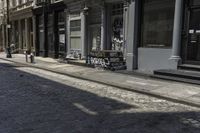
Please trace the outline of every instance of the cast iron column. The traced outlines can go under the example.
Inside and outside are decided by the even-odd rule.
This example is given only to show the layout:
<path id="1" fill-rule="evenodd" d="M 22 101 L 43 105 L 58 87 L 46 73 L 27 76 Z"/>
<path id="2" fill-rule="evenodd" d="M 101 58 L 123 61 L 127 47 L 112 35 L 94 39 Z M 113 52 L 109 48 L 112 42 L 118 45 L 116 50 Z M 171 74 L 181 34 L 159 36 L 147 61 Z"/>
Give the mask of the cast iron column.
<path id="1" fill-rule="evenodd" d="M 28 18 L 26 18 L 25 21 L 25 30 L 26 36 L 25 34 L 26 46 L 26 50 L 30 52 L 31 49 L 29 37 L 30 37 L 29 34 L 30 34 L 29 25 L 30 22 Z"/>
<path id="2" fill-rule="evenodd" d="M 81 41 L 82 39 L 81 46 L 82 44 L 81 48 L 82 46 L 82 51 L 81 52 L 82 58 L 86 58 L 87 54 L 87 38 L 86 33 L 87 35 L 86 28 L 86 11 L 82 11 L 81 14 Z"/>
<path id="3" fill-rule="evenodd" d="M 102 11 L 101 18 L 101 24 L 102 22 L 101 27 L 101 50 L 105 50 L 106 48 L 106 13 L 105 9 L 106 11 L 104 4 L 101 10 L 102 10 L 101 13 Z"/>
<path id="4" fill-rule="evenodd" d="M 126 60 L 127 70 L 129 71 L 133 71 L 131 70 L 137 69 L 137 63 L 138 53 L 137 55 L 138 49 L 138 40 L 139 36 L 138 34 L 139 20 L 140 12 L 139 14 L 140 7 L 139 9 L 140 1 L 141 0 L 132 0 L 128 5 L 128 19 L 127 33 L 126 40 L 127 38 L 126 45 Z"/>
<path id="5" fill-rule="evenodd" d="M 12 58 L 10 46 L 10 27 L 11 29 L 10 24 L 9 14 L 9 10 L 10 6 L 9 8 L 10 4 L 10 1 L 9 0 L 6 1 L 7 3 L 6 2 L 7 6 L 7 23 L 6 27 L 7 31 L 7 47 L 8 45 L 7 50 L 7 58 Z"/>
<path id="6" fill-rule="evenodd" d="M 128 32 L 127 33 L 128 29 L 128 3 L 126 3 L 128 2 L 124 3 L 123 16 L 123 52 L 125 58 L 126 56 L 127 41 L 126 43 L 127 40 L 127 36 Z"/>
<path id="7" fill-rule="evenodd" d="M 37 52 L 36 44 L 37 40 L 36 42 L 36 33 L 37 35 L 36 31 L 37 33 L 36 24 L 37 26 L 36 20 L 36 16 L 33 15 L 32 20 L 33 28 L 32 26 L 33 30 L 33 49 L 32 53 L 33 51 L 35 55 L 37 55 L 36 52 L 37 54 L 36 50 Z M 37 43 L 37 45 L 38 45 L 38 44 Z"/>
<path id="8" fill-rule="evenodd" d="M 8 0 L 7 1 L 7 27 L 6 25 L 7 31 L 7 39 L 8 47 L 10 47 L 10 39 L 9 30 L 10 26 L 9 28 L 10 24 L 9 14 L 9 10 L 10 6 L 9 8 L 10 1 Z"/>
<path id="9" fill-rule="evenodd" d="M 173 43 L 172 50 L 172 55 L 170 59 L 173 60 L 174 60 L 178 63 L 181 59 L 180 55 L 181 47 L 181 37 L 182 25 L 183 9 L 184 0 L 176 0 L 175 9 L 174 22 L 173 37 L 173 41 L 172 45 Z"/>
<path id="10" fill-rule="evenodd" d="M 23 44 L 21 43 L 23 43 L 22 40 L 22 31 L 21 20 L 18 20 L 18 36 L 19 50 L 20 54 L 21 53 L 23 48 Z"/>
<path id="11" fill-rule="evenodd" d="M 43 57 L 48 57 L 48 32 L 47 34 L 48 30 L 47 32 L 48 28 L 47 26 L 48 26 L 47 20 L 48 22 L 48 18 L 47 7 L 48 1 L 46 0 L 44 0 L 43 7 L 43 23 L 44 37 L 44 45 L 43 43 L 44 46 L 44 50 Z"/>

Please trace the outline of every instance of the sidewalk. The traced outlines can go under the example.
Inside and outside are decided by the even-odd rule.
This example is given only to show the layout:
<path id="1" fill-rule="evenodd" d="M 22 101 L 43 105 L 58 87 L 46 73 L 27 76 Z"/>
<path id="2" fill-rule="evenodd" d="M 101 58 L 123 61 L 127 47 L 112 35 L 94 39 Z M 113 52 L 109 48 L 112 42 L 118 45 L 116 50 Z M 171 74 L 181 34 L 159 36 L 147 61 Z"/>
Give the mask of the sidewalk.
<path id="1" fill-rule="evenodd" d="M 5 53 L 0 53 L 0 59 L 9 61 L 22 64 L 41 69 L 57 73 L 62 74 L 81 79 L 87 80 L 104 84 L 120 88 L 125 90 L 132 91 L 152 96 L 169 100 L 177 102 L 194 106 L 200 107 L 200 86 L 197 85 L 187 84 L 177 82 L 154 79 L 149 77 L 140 77 L 132 75 L 116 73 L 115 72 L 99 70 L 92 68 L 74 65 L 62 63 L 59 63 L 58 60 L 53 59 L 49 58 L 35 57 L 35 64 L 26 63 L 25 60 L 25 56 L 21 54 L 16 54 L 12 56 L 14 57 L 10 59 L 6 58 L 6 57 Z"/>

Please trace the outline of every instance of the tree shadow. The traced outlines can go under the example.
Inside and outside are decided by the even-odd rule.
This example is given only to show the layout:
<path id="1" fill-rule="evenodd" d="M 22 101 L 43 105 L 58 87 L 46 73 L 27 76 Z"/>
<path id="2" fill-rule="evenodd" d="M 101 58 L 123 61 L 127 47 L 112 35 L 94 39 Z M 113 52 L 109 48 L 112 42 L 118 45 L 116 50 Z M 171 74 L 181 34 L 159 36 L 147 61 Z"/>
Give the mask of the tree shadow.
<path id="1" fill-rule="evenodd" d="M 12 65 L 0 63 L 0 133 L 198 133 L 200 129 L 200 112 L 137 112 L 137 111 L 130 113 L 119 112 L 119 110 L 130 110 L 128 109 L 136 110 L 142 107 L 126 104 L 110 98 L 102 97 L 95 94 L 88 92 L 47 79 L 28 73 L 16 69 Z"/>

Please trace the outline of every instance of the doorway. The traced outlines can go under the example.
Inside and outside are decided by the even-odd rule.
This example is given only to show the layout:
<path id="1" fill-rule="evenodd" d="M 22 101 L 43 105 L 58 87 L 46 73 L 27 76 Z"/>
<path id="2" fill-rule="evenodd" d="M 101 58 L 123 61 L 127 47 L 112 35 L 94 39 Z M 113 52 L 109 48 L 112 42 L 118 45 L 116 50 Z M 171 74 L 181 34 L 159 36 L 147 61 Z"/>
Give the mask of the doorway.
<path id="1" fill-rule="evenodd" d="M 111 18 L 111 28 L 112 26 L 111 33 L 111 38 L 112 50 L 115 50 L 124 52 L 125 49 L 124 44 L 124 24 L 123 26 L 124 19 L 123 21 L 124 13 L 124 4 L 122 3 L 114 3 L 113 5 L 112 3 Z"/>
<path id="2" fill-rule="evenodd" d="M 60 58 L 64 58 L 66 54 L 66 41 L 65 26 L 65 15 L 64 11 L 60 11 L 62 12 L 58 12 L 57 17 L 57 28 L 58 28 L 57 30 L 58 34 L 57 32 L 58 42 L 58 55 Z"/>
<path id="3" fill-rule="evenodd" d="M 48 38 L 47 36 L 48 40 L 48 57 L 50 57 L 54 58 L 55 57 L 55 53 L 54 38 L 53 24 L 54 18 L 52 13 L 50 14 L 48 14 L 47 28 L 48 28 L 47 32 Z"/>
<path id="4" fill-rule="evenodd" d="M 186 45 L 185 54 L 186 57 L 185 58 L 186 61 L 184 61 L 188 64 L 200 65 L 200 8 L 194 8 L 196 9 L 190 8 L 189 11 L 189 18 L 188 16 L 189 20 L 188 33 L 188 41 Z"/>

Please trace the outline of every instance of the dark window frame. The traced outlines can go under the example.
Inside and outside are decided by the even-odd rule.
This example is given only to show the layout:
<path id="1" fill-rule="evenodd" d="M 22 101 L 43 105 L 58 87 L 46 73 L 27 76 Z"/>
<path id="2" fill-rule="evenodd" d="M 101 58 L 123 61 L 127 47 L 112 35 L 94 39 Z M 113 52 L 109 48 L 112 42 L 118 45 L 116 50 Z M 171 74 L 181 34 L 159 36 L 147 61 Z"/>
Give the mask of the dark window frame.
<path id="1" fill-rule="evenodd" d="M 173 26 L 172 24 L 171 35 L 170 33 L 171 37 L 171 43 L 168 44 L 170 45 L 166 45 L 164 42 L 162 46 L 160 45 L 156 45 L 160 43 L 155 44 L 157 43 L 154 44 L 154 46 L 152 42 L 152 46 L 145 44 L 144 39 L 145 35 L 144 37 L 144 31 L 145 33 L 144 28 L 144 18 L 145 18 L 144 14 L 145 10 L 144 9 L 144 4 L 146 3 L 143 3 L 147 0 L 142 0 L 141 5 L 141 11 L 140 9 L 141 14 L 140 21 L 141 21 L 140 28 L 140 36 L 139 40 L 140 38 L 140 43 L 139 48 L 158 48 L 167 49 L 172 48 L 173 32 Z M 174 8 L 174 12 L 175 10 L 175 0 L 174 1 L 174 6 L 170 8 Z M 152 20 L 158 19 L 155 17 L 157 16 L 154 16 L 155 18 L 152 17 Z M 173 12 L 173 17 L 172 17 L 173 19 L 173 23 L 174 21 L 174 14 Z M 148 0 L 148 2 L 150 1 L 152 0 Z M 156 43 L 156 38 L 155 41 Z M 153 35 L 153 32 L 152 33 Z"/>

